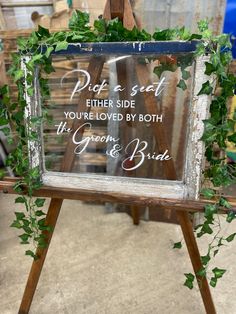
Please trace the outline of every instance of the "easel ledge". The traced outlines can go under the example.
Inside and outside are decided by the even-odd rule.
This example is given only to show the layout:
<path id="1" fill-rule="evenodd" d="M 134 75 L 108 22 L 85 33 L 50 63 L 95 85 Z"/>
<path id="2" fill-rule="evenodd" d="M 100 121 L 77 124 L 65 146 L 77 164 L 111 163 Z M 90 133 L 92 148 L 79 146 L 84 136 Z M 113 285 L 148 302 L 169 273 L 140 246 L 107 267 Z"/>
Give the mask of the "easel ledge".
<path id="1" fill-rule="evenodd" d="M 155 197 L 145 197 L 139 196 L 139 197 L 111 192 L 104 192 L 92 191 L 81 189 L 75 188 L 77 189 L 61 188 L 44 186 L 38 190 L 34 191 L 34 197 L 42 197 L 60 199 L 65 199 L 85 201 L 96 201 L 115 203 L 122 203 L 127 205 L 148 206 L 157 206 L 156 210 L 160 209 L 164 209 L 179 210 L 189 212 L 204 212 L 204 207 L 208 204 L 214 204 L 214 201 L 199 199 L 201 200 L 191 200 L 175 199 Z M 14 191 L 14 186 L 19 179 L 15 178 L 6 177 L 3 181 L 0 181 L 0 191 L 6 194 L 17 194 L 15 190 Z M 236 198 L 228 197 L 227 198 L 233 206 L 232 208 L 228 209 L 223 209 L 219 212 L 222 214 L 226 214 L 229 212 L 236 212 Z M 25 195 L 27 192 L 25 189 Z"/>

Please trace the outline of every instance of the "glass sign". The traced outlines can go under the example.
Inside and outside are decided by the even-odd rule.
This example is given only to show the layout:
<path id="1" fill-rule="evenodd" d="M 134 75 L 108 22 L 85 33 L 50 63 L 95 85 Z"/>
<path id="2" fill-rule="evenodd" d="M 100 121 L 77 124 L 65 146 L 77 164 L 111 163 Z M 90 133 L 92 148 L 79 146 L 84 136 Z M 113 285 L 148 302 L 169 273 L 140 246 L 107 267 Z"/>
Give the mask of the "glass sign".
<path id="1" fill-rule="evenodd" d="M 192 52 L 164 54 L 145 53 L 140 54 L 102 53 L 96 56 L 87 54 L 53 55 L 54 72 L 48 76 L 51 98 L 47 105 L 48 112 L 52 119 L 52 123 L 44 125 L 43 131 L 45 170 L 58 172 L 63 171 L 87 174 L 92 173 L 101 175 L 170 180 L 182 180 L 185 165 L 188 125 L 191 103 L 194 62 Z M 64 167 L 70 157 L 70 166 Z M 91 63 L 95 63 L 95 68 L 91 67 Z"/>

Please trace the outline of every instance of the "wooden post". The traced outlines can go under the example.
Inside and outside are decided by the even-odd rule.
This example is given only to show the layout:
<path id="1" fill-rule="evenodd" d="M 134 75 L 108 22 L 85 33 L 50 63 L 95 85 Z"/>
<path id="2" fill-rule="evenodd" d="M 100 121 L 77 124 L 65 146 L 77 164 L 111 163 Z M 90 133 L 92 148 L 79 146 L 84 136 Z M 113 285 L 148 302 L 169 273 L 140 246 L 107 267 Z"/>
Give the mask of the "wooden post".
<path id="1" fill-rule="evenodd" d="M 129 0 L 124 0 L 124 11 L 123 24 L 127 29 L 132 30 L 137 24 L 135 19 L 133 13 L 132 7 Z"/>
<path id="2" fill-rule="evenodd" d="M 123 21 L 124 11 L 124 0 L 116 1 L 118 0 L 110 0 L 110 4 L 111 18 L 114 19 L 112 18 L 117 18 L 117 17 L 122 21 Z"/>
<path id="3" fill-rule="evenodd" d="M 201 277 L 197 275 L 197 272 L 202 269 L 202 264 L 195 236 L 193 230 L 193 226 L 190 220 L 188 212 L 181 211 L 177 211 L 177 216 L 179 220 L 186 244 L 190 258 L 196 277 L 198 281 L 199 288 L 205 308 L 207 314 L 216 314 L 216 312 L 212 297 L 207 279 L 205 277 Z"/>
<path id="4" fill-rule="evenodd" d="M 18 314 L 28 314 L 33 298 L 39 279 L 47 253 L 51 240 L 53 233 L 60 211 L 63 201 L 62 199 L 52 199 L 50 204 L 46 218 L 46 225 L 50 226 L 53 228 L 52 232 L 44 231 L 43 232 L 44 235 L 45 233 L 47 246 L 46 248 L 38 248 L 36 253 L 39 258 L 33 261 L 31 269 L 28 278 L 23 297 L 21 303 L 20 308 Z"/>

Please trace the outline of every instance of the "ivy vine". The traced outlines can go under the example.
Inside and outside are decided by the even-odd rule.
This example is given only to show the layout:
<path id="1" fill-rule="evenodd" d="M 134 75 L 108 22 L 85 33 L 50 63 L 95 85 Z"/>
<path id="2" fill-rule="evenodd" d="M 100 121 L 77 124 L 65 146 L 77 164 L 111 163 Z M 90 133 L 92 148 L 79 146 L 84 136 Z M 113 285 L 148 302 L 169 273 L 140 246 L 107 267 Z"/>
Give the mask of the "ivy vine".
<path id="1" fill-rule="evenodd" d="M 47 79 L 43 78 L 43 73 L 49 74 L 54 71 L 52 64 L 52 53 L 67 49 L 69 43 L 96 42 L 147 41 L 153 40 L 158 41 L 181 40 L 189 41 L 194 40 L 200 40 L 195 55 L 200 56 L 208 54 L 211 58 L 205 64 L 205 75 L 214 76 L 216 84 L 215 90 L 208 79 L 204 84 L 197 95 L 213 95 L 210 107 L 210 118 L 204 121 L 205 130 L 201 140 L 205 142 L 207 166 L 204 175 L 208 187 L 202 190 L 203 196 L 214 201 L 205 206 L 204 221 L 194 229 L 198 238 L 208 234 L 212 235 L 212 242 L 209 244 L 207 254 L 201 257 L 203 266 L 199 271 L 198 276 L 207 276 L 211 259 L 219 252 L 220 247 L 234 240 L 236 233 L 231 234 L 226 237 L 219 236 L 220 227 L 218 217 L 218 213 L 223 209 L 229 211 L 225 220 L 229 223 L 236 218 L 235 212 L 230 210 L 232 206 L 223 195 L 222 188 L 236 182 L 236 164 L 227 163 L 226 153 L 227 141 L 236 145 L 236 111 L 230 119 L 228 112 L 228 101 L 234 94 L 236 83 L 236 79 L 233 74 L 229 73 L 229 65 L 232 59 L 230 37 L 225 34 L 214 36 L 208 27 L 208 21 L 199 21 L 199 34 L 192 34 L 184 27 L 179 27 L 172 29 L 158 30 L 152 35 L 135 27 L 131 30 L 124 28 L 121 21 L 114 19 L 110 21 L 101 18 L 95 21 L 93 26 L 89 26 L 89 14 L 75 10 L 69 22 L 69 30 L 50 33 L 48 29 L 39 26 L 37 31 L 33 31 L 29 38 L 19 38 L 17 42 L 18 46 L 18 52 L 12 56 L 12 65 L 9 72 L 17 86 L 18 92 L 17 101 L 13 103 L 10 97 L 10 91 L 8 86 L 3 86 L 0 90 L 1 97 L 0 106 L 0 121 L 1 131 L 7 136 L 9 144 L 14 144 L 16 148 L 9 156 L 6 165 L 11 167 L 19 178 L 14 188 L 19 195 L 15 200 L 16 203 L 21 203 L 25 205 L 25 211 L 15 213 L 15 219 L 11 226 L 22 231 L 19 237 L 22 244 L 34 243 L 35 249 L 26 250 L 26 254 L 36 259 L 36 247 L 44 248 L 46 244 L 46 233 L 51 231 L 50 226 L 45 225 L 45 212 L 43 208 L 46 199 L 38 198 L 33 198 L 34 191 L 41 187 L 39 167 L 31 168 L 28 157 L 28 140 L 39 141 L 35 126 L 50 118 L 44 101 L 50 99 L 50 94 Z M 39 68 L 39 81 L 41 93 L 42 116 L 38 118 L 28 116 L 26 124 L 24 114 L 26 103 L 24 96 L 26 89 L 28 94 L 31 98 L 34 92 L 33 85 L 35 67 Z M 186 69 L 191 60 L 185 61 L 181 67 L 182 77 L 177 86 L 184 90 L 188 87 L 185 82 L 191 75 Z M 160 65 L 153 70 L 159 77 L 163 71 L 175 71 L 178 65 L 174 64 L 167 58 L 165 63 Z M 226 270 L 217 268 L 211 270 L 210 285 L 215 287 L 219 278 L 223 276 Z M 185 274 L 186 278 L 185 285 L 192 290 L 195 278 L 194 274 Z M 31 55 L 30 62 L 24 64 L 28 69 L 26 78 L 21 65 L 24 55 Z M 182 242 L 176 242 L 173 247 L 178 249 L 182 247 Z M 33 126 L 27 129 L 27 125 Z M 17 137 L 13 136 L 16 131 Z"/>

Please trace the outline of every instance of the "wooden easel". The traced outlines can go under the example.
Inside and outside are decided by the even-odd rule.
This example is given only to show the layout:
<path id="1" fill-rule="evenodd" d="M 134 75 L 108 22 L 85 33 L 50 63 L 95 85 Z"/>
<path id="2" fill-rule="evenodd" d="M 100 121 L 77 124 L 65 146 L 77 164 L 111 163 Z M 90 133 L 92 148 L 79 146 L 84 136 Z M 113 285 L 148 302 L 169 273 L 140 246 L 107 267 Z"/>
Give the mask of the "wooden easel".
<path id="1" fill-rule="evenodd" d="M 157 199 L 152 202 L 161 207 L 172 210 L 177 208 L 177 214 L 182 230 L 194 271 L 197 277 L 199 286 L 206 313 L 211 314 L 216 314 L 214 305 L 207 280 L 197 275 L 197 273 L 202 267 L 201 259 L 194 234 L 192 224 L 189 215 L 189 211 L 194 208 L 199 211 L 203 210 L 203 204 L 193 205 L 190 201 L 186 203 L 190 207 L 184 207 L 184 203 L 175 201 Z M 49 207 L 46 219 L 46 224 L 49 225 L 54 229 L 58 218 L 63 201 L 63 199 L 72 199 L 89 200 L 98 198 L 98 195 L 76 189 L 72 191 L 68 189 L 59 189 L 44 187 L 35 194 L 43 196 L 48 196 L 52 198 Z M 48 244 L 47 248 L 37 248 L 37 254 L 40 258 L 33 262 L 28 278 L 21 304 L 19 310 L 19 314 L 28 314 L 48 250 L 53 233 L 44 231 Z M 136 25 L 131 6 L 129 0 L 108 0 L 105 7 L 104 14 L 104 18 L 109 19 L 117 17 L 121 20 L 126 28 L 131 29 Z M 138 224 L 139 220 L 138 207 L 146 203 L 151 204 L 150 200 L 143 199 L 142 203 L 132 199 L 126 200 L 122 195 L 118 196 L 107 194 L 99 195 L 99 198 L 112 202 L 120 202 L 132 204 L 132 208 L 134 223 Z M 88 67 L 88 72 L 93 74 L 90 82 L 94 85 L 98 83 L 103 68 L 104 62 L 103 58 L 99 57 L 92 57 Z M 75 155 L 70 153 L 73 149 L 73 144 L 69 138 L 62 164 L 61 171 L 69 172 L 73 166 Z M 158 140 L 158 144 L 160 152 L 167 147 L 166 144 L 165 134 L 162 127 L 157 123 L 153 128 L 154 137 L 157 139 L 157 135 L 162 135 L 163 141 Z M 136 69 L 138 80 L 144 85 L 147 83 L 147 75 L 145 67 L 137 64 Z M 156 113 L 157 108 L 153 106 L 154 101 L 151 94 L 145 94 L 144 97 L 147 112 Z M 166 164 L 165 172 L 167 179 L 176 179 L 174 164 L 170 162 Z M 81 92 L 80 100 L 80 104 L 83 104 L 87 98 L 93 98 L 94 95 L 92 91 Z M 125 63 L 117 64 L 118 80 L 124 80 L 123 73 L 125 67 Z M 5 192 L 13 193 L 11 183 L 5 186 Z M 75 121 L 72 129 L 77 129 L 82 122 Z M 80 105 L 79 110 L 86 111 L 87 108 Z M 83 133 L 79 134 L 82 138 Z"/>

